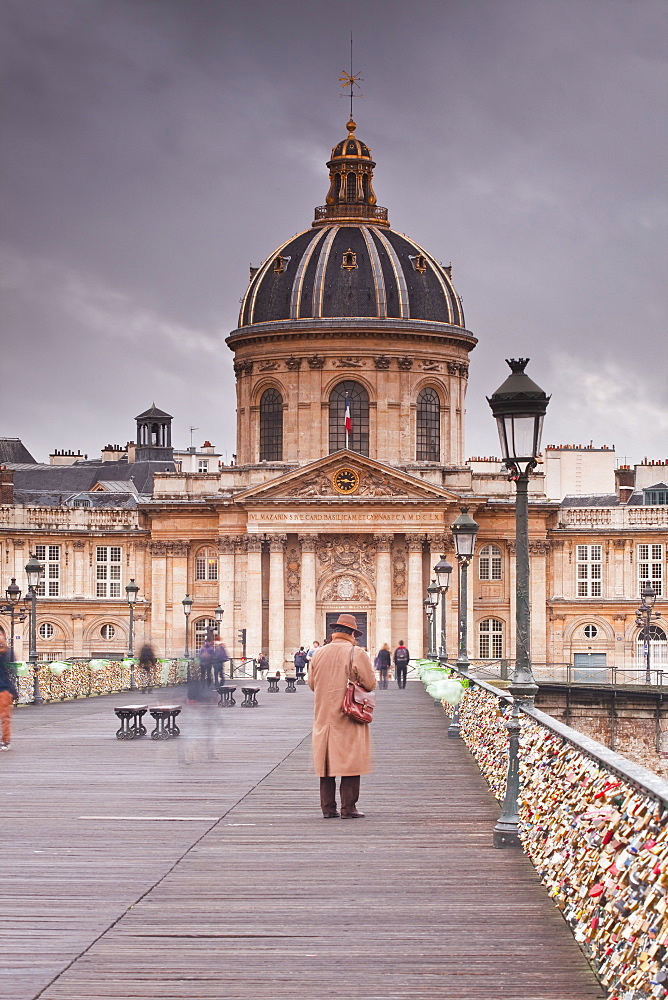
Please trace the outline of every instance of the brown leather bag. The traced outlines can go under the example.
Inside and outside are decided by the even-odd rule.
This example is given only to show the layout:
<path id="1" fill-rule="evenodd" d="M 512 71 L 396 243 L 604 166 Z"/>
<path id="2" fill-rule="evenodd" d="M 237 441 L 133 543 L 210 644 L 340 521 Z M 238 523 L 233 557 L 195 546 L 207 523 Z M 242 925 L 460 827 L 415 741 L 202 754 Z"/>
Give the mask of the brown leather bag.
<path id="1" fill-rule="evenodd" d="M 342 712 L 354 721 L 363 724 L 368 724 L 372 721 L 375 704 L 375 693 L 366 691 L 362 686 L 349 679 L 342 706 Z M 354 651 L 354 646 L 351 651 L 349 667 L 349 675 L 352 670 Z"/>

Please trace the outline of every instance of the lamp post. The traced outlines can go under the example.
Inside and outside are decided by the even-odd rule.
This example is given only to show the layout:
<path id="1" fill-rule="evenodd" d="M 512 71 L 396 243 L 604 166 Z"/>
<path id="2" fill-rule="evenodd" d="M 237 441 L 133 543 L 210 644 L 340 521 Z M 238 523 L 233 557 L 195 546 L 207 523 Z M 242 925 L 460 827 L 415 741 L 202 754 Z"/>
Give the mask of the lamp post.
<path id="1" fill-rule="evenodd" d="M 423 605 L 427 619 L 428 627 L 428 638 L 427 659 L 432 657 L 431 643 L 432 641 L 432 632 L 433 610 L 429 597 L 424 598 Z"/>
<path id="2" fill-rule="evenodd" d="M 220 638 L 221 625 L 223 620 L 224 610 L 220 604 L 216 608 L 214 613 L 217 626 L 217 633 Z"/>
<path id="3" fill-rule="evenodd" d="M 458 590 L 458 651 L 456 665 L 458 672 L 466 677 L 470 666 L 468 658 L 468 593 L 467 574 L 468 566 L 475 552 L 475 542 L 479 526 L 468 512 L 468 507 L 462 507 L 460 514 L 451 527 L 459 569 Z M 448 730 L 448 737 L 455 738 L 460 737 L 460 709 L 458 704 L 454 710 L 452 720 Z"/>
<path id="4" fill-rule="evenodd" d="M 126 594 L 126 598 L 129 608 L 129 634 L 128 657 L 131 661 L 130 670 L 130 690 L 136 690 L 137 687 L 135 679 L 133 656 L 134 610 L 139 588 L 132 577 L 130 581 L 125 588 Z"/>
<path id="5" fill-rule="evenodd" d="M 15 620 L 24 621 L 26 617 L 25 612 L 21 611 L 17 617 L 16 613 L 21 597 L 21 591 L 16 582 L 15 578 L 11 578 L 11 582 L 5 590 L 7 604 L 0 606 L 0 613 L 10 615 L 11 624 L 10 629 L 10 639 L 9 646 L 13 652 L 14 640 Z"/>
<path id="6" fill-rule="evenodd" d="M 641 593 L 642 600 L 640 606 L 636 612 L 636 625 L 640 628 L 643 641 L 646 671 L 645 681 L 651 684 L 651 620 L 661 617 L 659 613 L 654 613 L 653 610 L 657 595 L 651 583 L 645 586 Z"/>
<path id="7" fill-rule="evenodd" d="M 43 700 L 40 690 L 37 664 L 36 633 L 36 622 L 37 588 L 44 574 L 44 564 L 40 563 L 35 554 L 31 555 L 25 567 L 28 583 L 28 589 L 29 593 L 23 601 L 29 602 L 30 617 L 29 638 L 29 659 L 33 676 L 33 704 L 42 704 Z"/>
<path id="8" fill-rule="evenodd" d="M 468 507 L 462 507 L 460 515 L 451 526 L 455 549 L 459 567 L 458 616 L 458 655 L 456 663 L 458 671 L 466 676 L 470 665 L 468 658 L 468 627 L 467 576 L 468 566 L 475 552 L 475 542 L 479 526 L 468 512 Z"/>
<path id="9" fill-rule="evenodd" d="M 189 658 L 189 617 L 191 613 L 193 604 L 193 600 L 187 593 L 182 603 L 185 619 L 185 648 L 184 657 L 187 661 Z"/>
<path id="10" fill-rule="evenodd" d="M 435 659 L 437 655 L 436 632 L 436 609 L 439 601 L 440 593 L 440 589 L 436 583 L 435 579 L 432 579 L 431 583 L 427 588 L 427 600 L 431 608 L 430 623 L 431 634 L 430 637 L 430 647 L 431 645 L 430 656 Z"/>
<path id="11" fill-rule="evenodd" d="M 446 595 L 449 588 L 450 578 L 453 567 L 446 559 L 444 554 L 440 558 L 433 568 L 439 591 L 441 610 L 439 659 L 447 660 L 446 643 Z"/>
<path id="12" fill-rule="evenodd" d="M 516 641 L 515 664 L 509 690 L 513 698 L 513 715 L 506 725 L 509 735 L 509 755 L 505 797 L 501 816 L 495 828 L 493 842 L 495 847 L 521 846 L 518 834 L 518 820 L 519 767 L 518 754 L 520 726 L 518 718 L 522 701 L 532 702 L 538 689 L 531 670 L 528 520 L 528 488 L 529 476 L 536 466 L 540 450 L 542 427 L 549 400 L 544 391 L 525 374 L 528 358 L 506 360 L 512 373 L 488 401 L 497 422 L 503 461 L 516 485 Z"/>

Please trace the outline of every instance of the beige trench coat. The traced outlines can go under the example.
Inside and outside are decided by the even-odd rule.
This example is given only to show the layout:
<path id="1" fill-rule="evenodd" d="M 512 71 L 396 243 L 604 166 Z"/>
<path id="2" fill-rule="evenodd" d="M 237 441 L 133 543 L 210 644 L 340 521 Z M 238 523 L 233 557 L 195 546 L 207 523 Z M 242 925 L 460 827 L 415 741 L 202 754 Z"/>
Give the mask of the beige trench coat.
<path id="1" fill-rule="evenodd" d="M 355 646 L 353 637 L 343 633 L 334 632 L 330 643 L 318 649 L 311 660 L 308 676 L 308 682 L 315 695 L 313 735 L 312 739 L 315 770 L 320 776 L 345 776 L 365 774 L 371 772 L 371 749 L 369 725 L 357 723 L 342 713 L 341 708 L 349 677 L 349 670 L 351 646 L 354 646 L 354 657 L 350 678 L 360 684 L 367 690 L 373 690 L 376 686 L 375 674 L 368 654 L 360 647 Z"/>

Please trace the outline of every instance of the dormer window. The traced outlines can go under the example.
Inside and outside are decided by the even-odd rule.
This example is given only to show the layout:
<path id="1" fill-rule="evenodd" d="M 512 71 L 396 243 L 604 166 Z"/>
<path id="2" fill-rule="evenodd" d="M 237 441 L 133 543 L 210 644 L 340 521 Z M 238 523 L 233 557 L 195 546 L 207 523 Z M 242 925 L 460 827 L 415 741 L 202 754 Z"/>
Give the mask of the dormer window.
<path id="1" fill-rule="evenodd" d="M 342 268 L 349 271 L 358 267 L 356 259 L 356 252 L 354 252 L 349 248 L 343 255 Z"/>
<path id="2" fill-rule="evenodd" d="M 291 258 L 289 256 L 285 257 L 280 255 L 274 259 L 273 265 L 273 269 L 274 273 L 278 275 L 283 273 L 286 269 Z"/>
<path id="3" fill-rule="evenodd" d="M 415 271 L 422 273 L 426 272 L 427 268 L 427 260 L 425 256 L 421 254 L 416 255 L 409 255 L 409 259 L 410 259 L 413 265 Z"/>
<path id="4" fill-rule="evenodd" d="M 644 490 L 644 505 L 659 505 L 661 506 L 668 505 L 668 485 L 664 483 L 661 483 L 656 486 Z"/>

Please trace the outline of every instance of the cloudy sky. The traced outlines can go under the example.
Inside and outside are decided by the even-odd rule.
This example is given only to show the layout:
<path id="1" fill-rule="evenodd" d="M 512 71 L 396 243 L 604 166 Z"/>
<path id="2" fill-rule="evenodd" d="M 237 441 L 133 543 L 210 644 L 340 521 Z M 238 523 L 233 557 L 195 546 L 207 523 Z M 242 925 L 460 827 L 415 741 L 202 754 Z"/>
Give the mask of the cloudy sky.
<path id="1" fill-rule="evenodd" d="M 480 340 L 471 360 L 467 433 L 468 455 L 499 453 L 486 397 L 506 378 L 505 357 L 530 356 L 529 374 L 551 395 L 545 442 L 614 444 L 621 459 L 668 458 L 666 351 L 668 5 L 662 0 L 321 0 L 254 0 L 3 0 L 1 160 L 4 379 L 0 435 L 19 436 L 40 461 L 56 447 L 96 454 L 108 442 L 124 443 L 134 435 L 134 416 L 153 402 L 173 414 L 176 445 L 211 439 L 228 458 L 235 449 L 234 379 L 225 337 L 235 326 L 251 263 L 257 265 L 290 235 L 308 227 L 327 190 L 326 162 L 333 144 L 346 135 L 347 103 L 339 98 L 338 76 L 348 66 L 350 29 L 355 35 L 354 67 L 365 79 L 354 117 L 377 162 L 375 188 L 394 228 L 411 236 L 452 267 L 469 328 Z"/>

